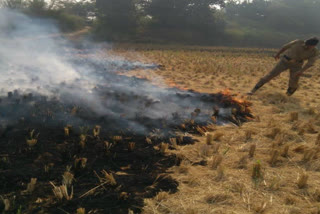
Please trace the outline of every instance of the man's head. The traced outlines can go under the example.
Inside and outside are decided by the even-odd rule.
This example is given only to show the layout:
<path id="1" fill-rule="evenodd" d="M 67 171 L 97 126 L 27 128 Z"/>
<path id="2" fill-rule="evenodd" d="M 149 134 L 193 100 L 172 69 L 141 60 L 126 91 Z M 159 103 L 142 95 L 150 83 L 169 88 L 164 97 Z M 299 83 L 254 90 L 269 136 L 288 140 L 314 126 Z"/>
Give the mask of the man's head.
<path id="1" fill-rule="evenodd" d="M 306 48 L 311 49 L 315 48 L 319 42 L 319 39 L 316 37 L 312 37 L 314 38 L 311 38 L 305 41 L 305 44 Z"/>

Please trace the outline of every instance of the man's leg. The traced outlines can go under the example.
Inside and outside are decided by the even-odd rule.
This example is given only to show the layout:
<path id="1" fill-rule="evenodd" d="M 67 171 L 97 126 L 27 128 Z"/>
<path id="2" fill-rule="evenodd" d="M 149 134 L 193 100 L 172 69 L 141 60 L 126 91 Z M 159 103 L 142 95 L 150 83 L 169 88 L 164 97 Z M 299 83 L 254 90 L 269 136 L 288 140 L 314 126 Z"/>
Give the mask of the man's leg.
<path id="1" fill-rule="evenodd" d="M 289 97 L 290 96 L 294 94 L 294 93 L 298 88 L 298 84 L 300 76 L 295 75 L 301 70 L 301 67 L 292 67 L 294 68 L 290 68 L 290 75 L 289 82 L 289 86 L 286 93 Z"/>
<path id="2" fill-rule="evenodd" d="M 248 94 L 251 95 L 253 94 L 260 88 L 265 84 L 277 76 L 284 71 L 288 69 L 288 66 L 281 60 L 280 60 L 277 65 L 273 68 L 271 72 L 270 72 L 262 78 L 260 80 L 255 86 Z"/>

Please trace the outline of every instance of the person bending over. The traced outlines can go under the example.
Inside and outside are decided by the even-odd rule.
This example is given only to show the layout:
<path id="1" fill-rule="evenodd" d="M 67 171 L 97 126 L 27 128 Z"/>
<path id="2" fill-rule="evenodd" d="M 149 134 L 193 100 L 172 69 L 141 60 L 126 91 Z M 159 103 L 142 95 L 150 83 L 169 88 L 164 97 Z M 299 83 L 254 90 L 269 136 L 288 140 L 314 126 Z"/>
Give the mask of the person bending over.
<path id="1" fill-rule="evenodd" d="M 284 45 L 281 49 L 275 56 L 275 60 L 279 60 L 275 67 L 266 75 L 260 79 L 260 80 L 251 91 L 246 94 L 252 95 L 260 88 L 265 84 L 277 76 L 284 71 L 290 69 L 289 85 L 286 93 L 289 97 L 297 90 L 298 86 L 298 82 L 301 75 L 307 70 L 314 65 L 316 61 L 319 56 L 319 52 L 316 47 L 319 41 L 320 40 L 315 37 L 309 39 L 305 41 L 301 40 L 295 40 L 289 43 Z M 304 66 L 304 63 L 306 60 L 308 61 Z"/>

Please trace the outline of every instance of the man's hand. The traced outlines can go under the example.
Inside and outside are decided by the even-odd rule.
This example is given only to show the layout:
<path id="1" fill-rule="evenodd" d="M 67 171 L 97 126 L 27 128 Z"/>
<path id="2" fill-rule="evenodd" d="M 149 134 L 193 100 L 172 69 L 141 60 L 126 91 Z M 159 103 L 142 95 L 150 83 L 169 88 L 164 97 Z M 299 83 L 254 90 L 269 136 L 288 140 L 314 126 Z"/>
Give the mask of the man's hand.
<path id="1" fill-rule="evenodd" d="M 280 57 L 278 54 L 274 56 L 274 58 L 277 62 L 280 58 Z"/>

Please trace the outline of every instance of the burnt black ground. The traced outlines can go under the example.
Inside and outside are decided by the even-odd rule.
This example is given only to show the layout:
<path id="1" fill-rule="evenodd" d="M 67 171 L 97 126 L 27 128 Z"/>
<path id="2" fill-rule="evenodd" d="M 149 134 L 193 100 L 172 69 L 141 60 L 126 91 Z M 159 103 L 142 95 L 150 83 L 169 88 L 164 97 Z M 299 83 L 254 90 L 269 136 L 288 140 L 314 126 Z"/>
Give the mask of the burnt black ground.
<path id="1" fill-rule="evenodd" d="M 137 213 L 141 212 L 144 198 L 154 197 L 159 191 L 176 192 L 178 184 L 167 172 L 168 168 L 180 164 L 180 158 L 173 155 L 163 154 L 156 148 L 163 142 L 169 142 L 169 138 L 177 137 L 179 145 L 196 143 L 192 138 L 176 136 L 178 131 L 197 133 L 197 125 L 204 126 L 212 122 L 210 116 L 216 117 L 218 123 L 232 122 L 240 125 L 252 116 L 249 109 L 249 103 L 240 103 L 233 100 L 232 96 L 223 94 L 204 94 L 192 91 L 182 91 L 176 88 L 166 89 L 161 89 L 144 80 L 119 75 L 105 71 L 102 65 L 96 65 L 97 74 L 104 78 L 106 84 L 98 84 L 91 93 L 108 111 L 98 112 L 85 100 L 70 96 L 74 90 L 72 85 L 61 85 L 61 93 L 57 91 L 49 97 L 37 93 L 29 94 L 17 91 L 1 97 L 0 106 L 0 194 L 3 199 L 9 199 L 11 204 L 10 209 L 7 213 L 18 213 L 19 209 L 23 213 L 75 213 L 77 208 L 82 207 L 93 213 L 128 213 L 129 209 Z M 50 182 L 61 186 L 62 176 L 68 166 L 71 173 L 75 175 L 73 183 L 74 197 L 69 201 L 60 201 L 54 198 Z M 116 185 L 110 185 L 106 184 L 96 189 L 92 194 L 82 197 L 82 195 L 100 184 L 97 174 L 102 178 L 102 170 L 112 173 L 116 181 Z M 152 113 L 158 111 L 167 112 L 162 108 L 174 104 L 179 111 L 175 112 L 170 109 L 167 116 L 153 117 Z M 32 194 L 23 194 L 31 178 L 38 178 L 35 190 Z M 39 135 L 37 144 L 33 147 L 27 146 L 26 139 L 30 138 L 30 132 Z M 101 132 L 98 137 L 94 137 L 92 130 L 97 125 L 101 126 Z M 82 168 L 74 162 L 83 159 L 87 159 L 86 167 Z M 79 143 L 81 134 L 86 136 L 85 146 L 81 147 Z M 68 124 L 71 128 L 69 137 L 65 135 L 64 129 Z M 134 149 L 130 152 L 129 143 L 134 143 Z M 148 96 L 147 88 L 152 90 L 152 96 Z M 228 113 L 221 114 L 223 109 L 229 109 Z M 107 152 L 106 141 L 111 147 Z M 185 128 L 181 130 L 181 124 L 185 124 Z M 147 137 L 151 139 L 152 143 L 146 141 Z M 121 136 L 120 140 L 115 139 L 115 136 Z M 45 167 L 49 168 L 46 173 Z"/>

